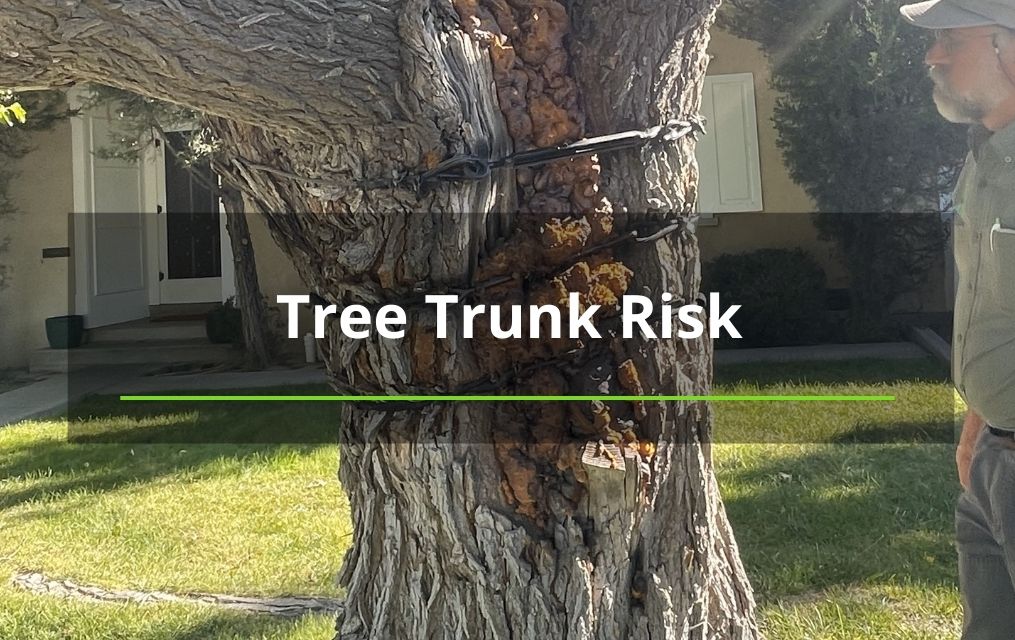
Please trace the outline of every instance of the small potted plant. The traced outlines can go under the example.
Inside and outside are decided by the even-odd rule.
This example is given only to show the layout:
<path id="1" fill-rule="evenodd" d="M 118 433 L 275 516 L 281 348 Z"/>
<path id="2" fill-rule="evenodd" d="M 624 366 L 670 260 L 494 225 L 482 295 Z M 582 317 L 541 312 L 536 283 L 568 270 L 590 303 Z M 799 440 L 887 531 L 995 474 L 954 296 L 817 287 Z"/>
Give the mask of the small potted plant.
<path id="1" fill-rule="evenodd" d="M 51 317 L 45 319 L 45 325 L 48 342 L 52 349 L 70 349 L 79 347 L 83 343 L 84 329 L 83 315 L 64 315 Z"/>

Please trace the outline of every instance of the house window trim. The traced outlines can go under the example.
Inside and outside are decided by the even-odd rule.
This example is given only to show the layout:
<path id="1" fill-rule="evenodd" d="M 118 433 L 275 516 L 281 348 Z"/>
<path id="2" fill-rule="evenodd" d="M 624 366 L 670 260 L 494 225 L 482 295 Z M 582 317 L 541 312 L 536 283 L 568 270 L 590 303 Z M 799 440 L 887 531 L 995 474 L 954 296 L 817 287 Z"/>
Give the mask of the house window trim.
<path id="1" fill-rule="evenodd" d="M 697 205 L 699 216 L 699 225 L 706 226 L 718 224 L 717 214 L 734 213 L 748 213 L 764 211 L 760 149 L 754 73 L 750 72 L 708 75 L 704 78 L 702 101 L 704 105 L 705 92 L 709 92 L 717 82 L 740 83 L 744 88 L 745 150 L 748 155 L 750 188 L 753 195 L 749 202 L 739 202 L 724 204 L 720 201 L 713 206 L 709 206 L 707 211 L 703 210 L 700 186 L 701 178 L 699 174 L 699 191 Z M 722 159 L 716 157 L 717 166 L 721 165 Z M 707 124 L 715 126 L 714 121 Z"/>

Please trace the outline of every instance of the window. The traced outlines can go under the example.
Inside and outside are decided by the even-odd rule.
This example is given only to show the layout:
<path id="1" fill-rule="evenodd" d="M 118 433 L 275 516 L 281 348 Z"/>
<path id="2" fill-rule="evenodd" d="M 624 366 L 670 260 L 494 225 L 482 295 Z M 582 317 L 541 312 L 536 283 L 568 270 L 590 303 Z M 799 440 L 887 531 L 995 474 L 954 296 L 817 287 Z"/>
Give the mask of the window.
<path id="1" fill-rule="evenodd" d="M 753 212 L 763 210 L 758 136 L 753 73 L 741 73 L 705 77 L 701 111 L 707 122 L 707 134 L 698 141 L 696 153 L 700 173 L 698 207 L 702 220 L 707 221 L 716 213 Z"/>

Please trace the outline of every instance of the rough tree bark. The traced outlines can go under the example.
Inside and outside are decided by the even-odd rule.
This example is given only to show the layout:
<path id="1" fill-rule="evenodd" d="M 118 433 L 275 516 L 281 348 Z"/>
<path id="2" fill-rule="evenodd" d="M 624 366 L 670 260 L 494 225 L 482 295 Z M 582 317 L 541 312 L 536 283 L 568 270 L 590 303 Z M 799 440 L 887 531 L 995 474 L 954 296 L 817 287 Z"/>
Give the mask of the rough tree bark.
<path id="1" fill-rule="evenodd" d="M 422 194 L 398 180 L 455 153 L 491 154 L 656 124 L 697 111 L 714 0 L 478 0 L 162 0 L 8 0 L 0 11 L 0 84 L 49 86 L 76 81 L 99 81 L 211 112 L 245 196 L 264 212 L 270 229 L 312 291 L 336 304 L 393 302 L 411 308 L 411 327 L 404 340 L 349 340 L 332 330 L 324 342 L 334 388 L 394 394 L 482 390 L 509 393 L 708 393 L 711 355 L 708 340 L 519 340 L 463 339 L 457 326 L 448 340 L 436 340 L 433 315 L 413 303 L 425 294 L 459 290 L 478 302 L 559 304 L 576 291 L 584 303 L 610 304 L 627 291 L 690 301 L 699 296 L 698 252 L 691 224 L 696 180 L 692 142 L 530 169 L 503 170 L 477 182 L 440 185 Z M 358 406 L 344 411 L 341 477 L 352 504 L 356 534 L 341 575 L 348 597 L 338 638 L 756 638 L 753 597 L 716 489 L 708 443 L 710 416 L 707 404 L 641 402 Z M 612 243 L 632 228 L 657 228 L 674 217 L 685 224 L 654 243 Z"/>
<path id="2" fill-rule="evenodd" d="M 226 225 L 233 257 L 236 291 L 236 300 L 242 316 L 242 328 L 247 361 L 248 366 L 259 369 L 267 368 L 272 363 L 272 347 L 269 341 L 269 327 L 267 306 L 259 284 L 254 249 L 251 243 L 247 221 L 248 210 L 240 192 L 227 187 L 222 192 L 222 199 L 226 217 Z"/>

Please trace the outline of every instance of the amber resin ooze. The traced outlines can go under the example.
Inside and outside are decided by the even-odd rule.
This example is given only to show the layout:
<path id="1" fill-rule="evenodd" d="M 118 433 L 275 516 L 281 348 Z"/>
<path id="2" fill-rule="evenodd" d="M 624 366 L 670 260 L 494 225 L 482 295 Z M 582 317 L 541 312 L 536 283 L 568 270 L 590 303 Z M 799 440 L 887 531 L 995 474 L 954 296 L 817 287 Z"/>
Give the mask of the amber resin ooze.
<path id="1" fill-rule="evenodd" d="M 604 340 L 542 337 L 538 338 L 494 339 L 487 315 L 477 317 L 480 326 L 474 342 L 478 366 L 490 379 L 507 381 L 500 390 L 524 395 L 613 394 L 644 392 L 640 374 L 613 331 L 603 331 L 603 324 L 614 320 L 636 275 L 614 255 L 611 244 L 625 229 L 627 221 L 601 192 L 599 158 L 593 154 L 533 167 L 514 167 L 519 205 L 510 231 L 490 253 L 480 256 L 471 284 L 497 282 L 496 286 L 484 286 L 472 302 L 490 305 L 552 305 L 567 310 L 576 296 L 583 311 L 597 304 L 612 311 L 593 317 Z M 516 153 L 571 143 L 588 136 L 567 42 L 571 22 L 566 5 L 556 0 L 453 0 L 464 30 L 489 51 L 499 104 Z M 580 512 L 589 480 L 584 455 L 587 443 L 608 442 L 645 460 L 650 456 L 639 429 L 648 416 L 646 403 L 602 402 L 497 406 L 495 451 L 503 472 L 502 490 L 509 505 L 538 525 L 563 514 Z"/>

